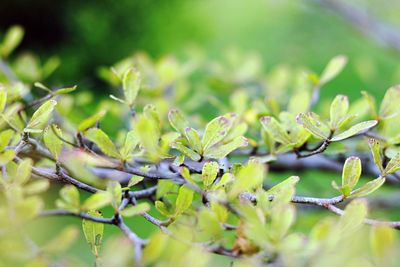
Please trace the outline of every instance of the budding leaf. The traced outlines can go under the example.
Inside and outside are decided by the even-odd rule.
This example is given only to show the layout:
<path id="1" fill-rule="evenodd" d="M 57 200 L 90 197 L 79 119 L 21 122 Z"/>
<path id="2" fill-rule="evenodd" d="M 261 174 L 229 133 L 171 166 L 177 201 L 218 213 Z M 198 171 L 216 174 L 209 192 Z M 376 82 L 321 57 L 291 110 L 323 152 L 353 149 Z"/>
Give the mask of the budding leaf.
<path id="1" fill-rule="evenodd" d="M 191 148 L 198 153 L 201 154 L 203 153 L 201 140 L 199 135 L 197 131 L 194 129 L 189 127 L 185 129 L 185 135 L 188 141 Z"/>
<path id="2" fill-rule="evenodd" d="M 169 111 L 168 116 L 169 121 L 172 127 L 177 131 L 183 135 L 185 135 L 185 129 L 189 127 L 189 124 L 180 111 L 175 109 L 173 109 Z"/>
<path id="3" fill-rule="evenodd" d="M 296 121 L 300 124 L 313 135 L 322 139 L 328 139 L 329 135 L 330 135 L 330 131 L 327 125 L 319 119 L 318 115 L 312 112 L 307 112 L 309 113 L 301 113 L 297 116 Z"/>
<path id="4" fill-rule="evenodd" d="M 129 217 L 140 215 L 149 211 L 150 210 L 150 206 L 149 204 L 145 202 L 146 203 L 141 203 L 134 206 L 131 206 L 122 210 L 120 213 L 122 216 Z"/>
<path id="5" fill-rule="evenodd" d="M 100 148 L 103 153 L 111 157 L 120 158 L 120 155 L 117 149 L 106 133 L 104 133 L 101 129 L 95 128 L 91 128 L 85 132 L 85 137 L 95 144 Z"/>
<path id="6" fill-rule="evenodd" d="M 184 185 L 179 188 L 178 196 L 176 200 L 175 215 L 176 216 L 181 214 L 188 209 L 191 205 L 193 200 L 193 196 L 194 192 L 190 189 Z"/>
<path id="7" fill-rule="evenodd" d="M 392 118 L 400 114 L 400 107 L 399 102 L 400 104 L 400 85 L 396 85 L 396 86 L 389 88 L 385 94 L 381 104 L 380 107 L 379 113 L 379 117 L 383 119 L 387 119 Z"/>
<path id="8" fill-rule="evenodd" d="M 2 57 L 6 57 L 10 55 L 15 48 L 19 45 L 22 40 L 24 33 L 24 31 L 22 27 L 18 26 L 12 26 L 6 33 L 3 41 L 0 47 L 0 54 Z"/>
<path id="9" fill-rule="evenodd" d="M 349 129 L 339 134 L 332 136 L 334 137 L 330 140 L 333 141 L 338 141 L 343 140 L 360 133 L 370 128 L 375 126 L 377 123 L 377 121 L 375 120 L 369 120 L 371 121 L 367 121 L 361 122 L 353 126 Z"/>
<path id="10" fill-rule="evenodd" d="M 205 150 L 210 147 L 222 140 L 227 134 L 230 129 L 232 125 L 232 119 L 237 116 L 234 114 L 229 114 L 227 115 L 218 117 L 209 122 L 206 126 L 202 141 L 203 149 Z"/>
<path id="11" fill-rule="evenodd" d="M 89 220 L 83 219 L 82 224 L 83 230 L 85 237 L 86 240 L 90 247 L 93 254 L 97 257 L 99 256 L 100 249 L 101 247 L 104 230 L 104 224 L 96 222 Z M 94 211 L 89 211 L 88 214 L 94 217 L 101 218 L 102 218 L 102 214 L 98 211 L 92 210 Z"/>
<path id="12" fill-rule="evenodd" d="M 380 149 L 380 145 L 378 141 L 374 139 L 369 139 L 368 143 L 373 157 L 373 159 L 375 163 L 378 167 L 381 172 L 381 174 L 384 170 L 383 166 L 382 165 L 382 159 Z"/>
<path id="13" fill-rule="evenodd" d="M 37 129 L 42 125 L 47 122 L 54 108 L 57 103 L 55 100 L 48 100 L 37 109 L 32 116 L 26 127 L 25 131 L 31 131 Z"/>
<path id="14" fill-rule="evenodd" d="M 216 159 L 220 159 L 225 157 L 230 153 L 235 150 L 241 147 L 244 147 L 248 145 L 248 141 L 245 137 L 239 136 L 234 139 L 230 142 L 226 144 L 214 146 L 204 151 L 204 156 L 210 158 Z"/>
<path id="15" fill-rule="evenodd" d="M 342 192 L 345 196 L 349 195 L 350 191 L 351 190 L 355 187 L 360 177 L 361 173 L 361 162 L 359 158 L 357 157 L 351 157 L 346 160 L 343 168 L 342 177 L 342 186 L 343 190 Z"/>
<path id="16" fill-rule="evenodd" d="M 140 72 L 131 68 L 126 71 L 122 79 L 123 88 L 125 99 L 127 103 L 130 107 L 132 107 L 137 96 L 140 88 L 141 82 L 141 77 Z"/>
<path id="17" fill-rule="evenodd" d="M 347 96 L 342 95 L 338 95 L 334 100 L 331 105 L 330 108 L 330 123 L 331 129 L 336 129 L 341 126 L 341 123 L 346 119 L 347 111 L 348 113 L 349 104 Z"/>
<path id="18" fill-rule="evenodd" d="M 207 187 L 209 187 L 214 181 L 217 176 L 219 170 L 219 166 L 217 162 L 211 161 L 212 162 L 207 162 L 203 165 L 202 172 L 202 176 L 203 184 Z"/>
<path id="19" fill-rule="evenodd" d="M 385 168 L 384 171 L 385 174 L 390 174 L 395 172 L 399 170 L 400 168 L 400 153 L 397 153 L 388 163 Z"/>
<path id="20" fill-rule="evenodd" d="M 367 196 L 379 188 L 384 184 L 385 180 L 385 178 L 383 177 L 379 177 L 367 183 L 363 186 L 351 192 L 350 197 L 354 198 Z"/>
<path id="21" fill-rule="evenodd" d="M 171 144 L 171 147 L 176 149 L 186 156 L 190 158 L 195 161 L 199 161 L 201 158 L 201 156 L 194 151 L 189 148 L 188 148 L 180 143 L 176 142 L 175 142 Z"/>
<path id="22" fill-rule="evenodd" d="M 151 119 L 149 119 L 144 116 L 138 116 L 135 122 L 135 130 L 138 136 L 140 143 L 148 154 L 148 155 L 152 160 L 156 160 L 160 157 L 159 148 L 159 140 L 160 136 L 159 127 L 155 121 Z"/>
<path id="23" fill-rule="evenodd" d="M 292 142 L 291 141 L 290 137 L 286 131 L 278 121 L 274 118 L 269 116 L 265 116 L 260 119 L 260 121 L 265 131 L 266 131 L 272 135 L 274 139 L 283 144 L 289 144 Z"/>
<path id="24" fill-rule="evenodd" d="M 78 132 L 82 132 L 91 127 L 95 125 L 106 113 L 107 112 L 103 110 L 93 115 L 88 118 L 84 119 L 78 126 Z"/>
<path id="25" fill-rule="evenodd" d="M 63 146 L 63 142 L 58 136 L 62 137 L 62 133 L 60 128 L 57 125 L 54 124 L 47 126 L 44 131 L 43 138 L 44 143 L 54 158 L 58 161 Z"/>
<path id="26" fill-rule="evenodd" d="M 110 181 L 107 186 L 107 192 L 109 192 L 111 196 L 111 203 L 112 207 L 116 210 L 118 210 L 120 203 L 121 205 L 122 193 L 122 189 L 120 183 L 116 181 Z"/>
<path id="27" fill-rule="evenodd" d="M 347 57 L 343 55 L 338 55 L 330 60 L 327 65 L 323 71 L 319 80 L 319 84 L 321 85 L 325 84 L 336 77 L 342 70 L 345 66 L 347 63 Z"/>

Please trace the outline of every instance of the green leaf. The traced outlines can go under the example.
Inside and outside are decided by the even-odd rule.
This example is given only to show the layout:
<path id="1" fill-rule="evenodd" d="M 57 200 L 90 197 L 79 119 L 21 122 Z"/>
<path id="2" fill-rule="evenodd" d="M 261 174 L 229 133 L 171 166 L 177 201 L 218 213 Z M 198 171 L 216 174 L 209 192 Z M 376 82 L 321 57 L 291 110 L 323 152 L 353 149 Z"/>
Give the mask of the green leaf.
<path id="1" fill-rule="evenodd" d="M 7 92 L 4 90 L 0 90 L 0 113 L 3 113 L 5 109 L 7 102 Z"/>
<path id="2" fill-rule="evenodd" d="M 361 174 L 361 160 L 357 157 L 350 157 L 346 159 L 343 169 L 342 174 L 342 188 L 348 187 L 350 191 L 351 190 L 355 187 L 358 182 L 359 179 Z M 350 192 L 343 192 L 343 193 L 346 197 Z"/>
<path id="3" fill-rule="evenodd" d="M 125 99 L 127 103 L 130 107 L 132 107 L 137 96 L 141 85 L 141 77 L 140 72 L 136 70 L 131 68 L 126 71 L 123 76 L 122 81 L 123 88 Z"/>
<path id="4" fill-rule="evenodd" d="M 241 147 L 244 147 L 248 145 L 248 141 L 245 137 L 241 136 L 238 136 L 230 142 L 222 145 L 216 145 L 205 150 L 204 152 L 204 156 L 208 158 L 219 159 L 221 159 L 225 157 L 230 153 L 235 150 Z"/>
<path id="5" fill-rule="evenodd" d="M 163 215 L 170 218 L 171 214 L 168 210 L 165 204 L 161 201 L 155 201 L 155 208 Z"/>
<path id="6" fill-rule="evenodd" d="M 181 214 L 185 211 L 191 206 L 193 199 L 194 192 L 186 186 L 184 185 L 182 186 L 181 186 L 179 190 L 177 200 L 176 198 L 175 216 L 177 216 Z"/>
<path id="7" fill-rule="evenodd" d="M 120 150 L 121 157 L 125 160 L 129 160 L 131 155 L 136 147 L 137 147 L 140 141 L 135 131 L 132 130 L 127 133 L 123 147 Z"/>
<path id="8" fill-rule="evenodd" d="M 44 192 L 48 189 L 50 185 L 49 180 L 45 179 L 40 179 L 31 182 L 23 187 L 24 193 L 28 195 L 32 195 L 37 194 Z"/>
<path id="9" fill-rule="evenodd" d="M 70 248 L 73 243 L 77 238 L 79 236 L 79 232 L 76 226 L 68 226 L 62 230 L 58 235 L 49 241 L 43 246 L 40 248 L 47 253 L 57 253 L 64 252 L 69 248 Z"/>
<path id="10" fill-rule="evenodd" d="M 360 188 L 357 189 L 351 192 L 350 197 L 354 198 L 367 196 L 379 188 L 384 184 L 385 180 L 385 178 L 383 177 L 379 177 L 367 183 Z"/>
<path id="11" fill-rule="evenodd" d="M 365 99 L 367 103 L 371 113 L 372 113 L 373 118 L 377 119 L 378 118 L 378 114 L 376 108 L 376 102 L 374 97 L 369 94 L 365 91 L 362 91 L 361 93 L 364 98 Z"/>
<path id="12" fill-rule="evenodd" d="M 131 187 L 141 182 L 144 178 L 145 177 L 134 175 L 133 175 L 129 181 L 127 187 Z"/>
<path id="13" fill-rule="evenodd" d="M 26 183 L 29 179 L 31 175 L 31 171 L 33 163 L 32 159 L 28 158 L 24 158 L 18 165 L 16 175 L 14 179 L 15 182 L 21 185 Z"/>
<path id="14" fill-rule="evenodd" d="M 116 181 L 109 181 L 107 187 L 107 192 L 109 192 L 111 196 L 111 204 L 115 210 L 119 210 L 118 209 L 121 203 L 122 197 L 122 189 L 120 183 Z"/>
<path id="15" fill-rule="evenodd" d="M 100 249 L 102 244 L 102 240 L 104 231 L 104 224 L 88 220 L 83 219 L 82 224 L 83 230 L 85 237 L 86 240 L 90 247 L 93 254 L 97 257 L 99 256 Z M 97 211 L 89 211 L 88 214 L 94 217 L 101 218 L 102 218 L 101 212 Z"/>
<path id="16" fill-rule="evenodd" d="M 140 141 L 140 143 L 148 154 L 151 160 L 156 160 L 160 158 L 159 140 L 160 136 L 159 127 L 155 121 L 147 118 L 144 116 L 137 116 L 134 127 Z"/>
<path id="17" fill-rule="evenodd" d="M 212 184 L 211 190 L 215 190 L 219 189 L 224 186 L 233 181 L 234 179 L 234 178 L 233 174 L 229 173 L 224 173 L 226 174 L 222 175 L 221 179 L 213 185 Z"/>
<path id="18" fill-rule="evenodd" d="M 379 113 L 379 117 L 383 119 L 387 119 L 392 118 L 400 114 L 400 85 L 396 85 L 388 89 L 385 94 L 381 104 L 380 107 Z"/>
<path id="19" fill-rule="evenodd" d="M 195 161 L 199 161 L 201 158 L 201 156 L 191 149 L 185 146 L 178 142 L 175 142 L 171 144 L 171 147 L 176 149 L 186 156 L 190 158 Z"/>
<path id="20" fill-rule="evenodd" d="M 344 214 L 340 217 L 339 227 L 342 232 L 347 234 L 350 235 L 360 228 L 367 214 L 367 204 L 364 200 L 360 200 L 356 199 L 358 200 L 354 200 L 347 205 L 345 209 Z"/>
<path id="21" fill-rule="evenodd" d="M 49 119 L 50 115 L 54 109 L 57 103 L 55 100 L 48 100 L 43 104 L 35 111 L 26 127 L 26 128 L 30 130 L 33 129 L 33 130 L 37 129 L 42 125 L 46 123 Z"/>
<path id="22" fill-rule="evenodd" d="M 84 119 L 78 126 L 78 132 L 82 132 L 89 128 L 93 126 L 102 118 L 103 118 L 106 113 L 106 111 L 105 110 L 101 110 L 101 111 L 93 115 L 88 118 Z"/>
<path id="23" fill-rule="evenodd" d="M 343 121 L 345 121 L 346 117 L 349 107 L 348 97 L 343 95 L 340 95 L 336 96 L 332 103 L 330 107 L 330 125 L 332 130 L 336 129 L 340 127 Z"/>
<path id="24" fill-rule="evenodd" d="M 0 151 L 5 151 L 3 150 L 7 147 L 11 140 L 14 135 L 14 131 L 10 129 L 9 129 L 2 131 L 0 134 Z"/>
<path id="25" fill-rule="evenodd" d="M 100 148 L 103 153 L 111 157 L 120 158 L 121 156 L 119 152 L 115 146 L 106 133 L 104 133 L 101 129 L 95 128 L 91 128 L 85 132 L 85 137 L 95 144 Z"/>
<path id="26" fill-rule="evenodd" d="M 333 141 L 338 141 L 349 138 L 350 137 L 360 133 L 370 128 L 375 126 L 378 122 L 375 120 L 369 120 L 371 121 L 367 121 L 361 122 L 353 126 L 349 129 L 339 134 L 332 136 L 334 137 L 330 140 Z"/>
<path id="27" fill-rule="evenodd" d="M 296 118 L 297 122 L 302 125 L 305 129 L 315 136 L 320 138 L 323 139 L 328 139 L 330 135 L 330 130 L 328 126 L 323 122 L 320 119 L 317 114 L 316 114 L 312 112 L 307 112 L 309 113 L 300 113 Z"/>
<path id="28" fill-rule="evenodd" d="M 96 210 L 101 208 L 111 203 L 112 201 L 112 197 L 110 193 L 108 192 L 99 192 L 92 195 L 87 199 L 84 202 L 82 206 L 82 210 Z"/>
<path id="29" fill-rule="evenodd" d="M 78 189 L 74 186 L 70 185 L 65 185 L 60 191 L 60 197 L 61 198 L 56 201 L 56 206 L 59 208 L 68 210 L 72 212 L 78 212 L 80 208 L 80 198 Z"/>
<path id="30" fill-rule="evenodd" d="M 7 150 L 1 153 L 0 154 L 0 166 L 3 166 L 7 164 L 14 159 L 15 155 L 15 154 L 14 150 Z"/>
<path id="31" fill-rule="evenodd" d="M 185 136 L 185 129 L 189 127 L 189 124 L 180 111 L 176 109 L 171 109 L 168 114 L 168 118 L 170 123 L 173 128 L 184 136 Z"/>
<path id="32" fill-rule="evenodd" d="M 77 86 L 72 86 L 74 87 L 63 88 L 59 89 L 54 92 L 55 95 L 67 94 L 72 92 L 76 90 L 77 88 Z"/>
<path id="33" fill-rule="evenodd" d="M 210 147 L 222 140 L 227 134 L 230 129 L 232 125 L 232 120 L 237 116 L 234 114 L 229 114 L 224 116 L 220 116 L 214 119 L 207 124 L 206 127 L 202 140 L 203 149 L 206 150 Z"/>
<path id="34" fill-rule="evenodd" d="M 202 154 L 203 152 L 202 145 L 200 137 L 198 133 L 195 129 L 189 127 L 185 129 L 185 135 L 191 148 L 196 152 L 199 154 Z"/>
<path id="35" fill-rule="evenodd" d="M 124 209 L 120 212 L 121 215 L 126 217 L 130 217 L 138 215 L 140 215 L 149 211 L 150 209 L 150 205 L 147 203 L 141 203 L 134 206 L 131 206 Z"/>
<path id="36" fill-rule="evenodd" d="M 219 171 L 219 166 L 217 162 L 213 161 L 209 162 L 207 162 L 203 165 L 202 172 L 202 176 L 203 184 L 207 187 L 209 187 L 213 183 L 216 178 Z"/>
<path id="37" fill-rule="evenodd" d="M 6 33 L 3 41 L 0 47 L 0 53 L 3 58 L 8 57 L 12 52 L 20 43 L 22 40 L 24 33 L 24 31 L 22 27 L 18 26 L 12 26 Z"/>
<path id="38" fill-rule="evenodd" d="M 384 170 L 382 163 L 382 160 L 380 148 L 380 144 L 377 140 L 373 139 L 369 139 L 368 141 L 371 152 L 375 163 L 378 167 L 381 172 L 382 174 Z"/>
<path id="39" fill-rule="evenodd" d="M 235 178 L 231 188 L 229 192 L 229 197 L 232 199 L 237 197 L 240 193 L 248 191 L 262 186 L 262 182 L 264 177 L 265 167 L 261 164 L 253 161 L 249 161 L 248 164 L 241 168 L 237 174 Z"/>
<path id="40" fill-rule="evenodd" d="M 283 144 L 290 144 L 291 142 L 290 137 L 286 131 L 278 121 L 274 118 L 269 116 L 265 116 L 260 119 L 260 121 L 264 129 L 265 130 L 272 135 L 273 138 L 277 141 Z"/>
<path id="41" fill-rule="evenodd" d="M 325 68 L 322 73 L 319 80 L 319 85 L 321 86 L 326 83 L 333 79 L 340 73 L 347 63 L 347 57 L 343 55 L 340 55 L 336 56 L 330 60 Z"/>
<path id="42" fill-rule="evenodd" d="M 395 230 L 390 227 L 386 225 L 373 225 L 371 228 L 370 241 L 371 245 L 371 249 L 373 253 L 374 256 L 382 260 L 386 258 L 387 257 L 391 257 L 392 255 L 391 253 L 395 246 L 394 247 L 396 240 Z"/>
<path id="43" fill-rule="evenodd" d="M 58 162 L 60 156 L 63 145 L 63 142 L 58 136 L 62 137 L 62 132 L 58 125 L 53 124 L 48 126 L 47 126 L 44 131 L 43 138 L 44 143 L 52 155 Z"/>
<path id="44" fill-rule="evenodd" d="M 389 161 L 384 170 L 385 175 L 393 173 L 399 170 L 400 168 L 400 153 L 398 153 Z"/>

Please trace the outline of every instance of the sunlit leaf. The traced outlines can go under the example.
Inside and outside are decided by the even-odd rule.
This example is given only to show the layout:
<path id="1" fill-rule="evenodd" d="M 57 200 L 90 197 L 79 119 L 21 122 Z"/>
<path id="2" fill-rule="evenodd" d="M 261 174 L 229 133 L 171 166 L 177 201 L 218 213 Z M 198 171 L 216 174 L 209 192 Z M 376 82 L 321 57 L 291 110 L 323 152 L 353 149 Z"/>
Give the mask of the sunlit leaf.
<path id="1" fill-rule="evenodd" d="M 176 198 L 175 216 L 176 216 L 182 213 L 188 209 L 191 206 L 193 199 L 194 192 L 186 186 L 181 186 L 179 190 L 177 200 Z"/>
<path id="2" fill-rule="evenodd" d="M 244 147 L 248 145 L 248 141 L 245 137 L 239 136 L 234 139 L 230 142 L 222 145 L 216 145 L 205 150 L 204 152 L 204 156 L 208 158 L 219 159 L 226 157 L 228 154 L 237 149 L 241 147 Z"/>
<path id="3" fill-rule="evenodd" d="M 377 121 L 375 120 L 369 120 L 371 121 L 367 121 L 361 122 L 353 126 L 347 130 L 339 134 L 333 136 L 332 141 L 338 141 L 349 138 L 350 137 L 356 135 L 373 127 L 377 124 Z"/>
<path id="4" fill-rule="evenodd" d="M 360 177 L 361 173 L 361 160 L 357 157 L 349 157 L 345 162 L 343 169 L 342 176 L 342 187 L 344 191 L 342 192 L 345 196 L 349 195 L 350 191 L 351 190 L 355 187 Z M 346 190 L 344 189 L 347 188 Z"/>
<path id="5" fill-rule="evenodd" d="M 287 144 L 291 143 L 290 137 L 286 131 L 276 119 L 272 117 L 268 116 L 260 118 L 260 121 L 264 129 L 265 130 L 271 134 L 274 139 L 283 144 Z"/>
<path id="6" fill-rule="evenodd" d="M 119 152 L 112 141 L 111 140 L 106 133 L 104 133 L 101 129 L 97 128 L 91 128 L 85 132 L 85 137 L 94 143 L 100 148 L 103 153 L 111 157 L 120 158 L 120 156 Z"/>
<path id="7" fill-rule="evenodd" d="M 350 193 L 350 197 L 356 198 L 357 197 L 362 197 L 366 196 L 370 194 L 379 188 L 384 184 L 385 180 L 385 178 L 383 177 L 379 177 L 367 183 L 361 187 L 355 190 Z"/>
<path id="8" fill-rule="evenodd" d="M 222 140 L 227 134 L 229 130 L 232 125 L 232 120 L 237 116 L 234 114 L 229 114 L 224 116 L 220 116 L 214 119 L 207 124 L 206 127 L 202 140 L 203 149 L 206 150 L 210 147 Z"/>
<path id="9" fill-rule="evenodd" d="M 395 172 L 399 170 L 400 168 L 400 153 L 397 153 L 388 163 L 385 168 L 384 171 L 385 174 L 390 174 Z"/>
<path id="10" fill-rule="evenodd" d="M 400 114 L 400 104 L 399 106 L 400 100 L 400 85 L 397 85 L 392 87 L 387 90 L 380 106 L 379 115 L 379 117 L 383 119 L 387 119 L 392 118 Z"/>
<path id="11" fill-rule="evenodd" d="M 297 122 L 300 124 L 313 135 L 322 139 L 328 139 L 330 135 L 330 131 L 328 126 L 323 122 L 320 119 L 317 114 L 316 114 L 312 112 L 307 112 L 309 113 L 300 113 L 296 118 Z"/>
<path id="12" fill-rule="evenodd" d="M 0 134 L 0 151 L 2 151 L 7 147 L 14 135 L 14 131 L 10 129 L 9 129 L 2 131 Z"/>
<path id="13" fill-rule="evenodd" d="M 109 181 L 107 185 L 107 192 L 109 192 L 111 196 L 111 204 L 115 210 L 118 210 L 120 203 L 121 205 L 122 193 L 122 189 L 120 183 L 116 181 Z"/>
<path id="14" fill-rule="evenodd" d="M 97 257 L 98 257 L 102 243 L 103 236 L 104 230 L 104 224 L 96 222 L 89 220 L 83 219 L 82 224 L 83 230 L 85 237 L 86 240 L 90 247 L 93 254 Z M 89 211 L 88 214 L 94 217 L 101 218 L 102 218 L 102 214 L 98 211 Z"/>
<path id="15" fill-rule="evenodd" d="M 127 103 L 130 107 L 132 107 L 135 101 L 139 91 L 141 84 L 141 77 L 140 72 L 136 70 L 131 68 L 126 71 L 123 76 L 122 81 L 123 88 L 125 99 Z"/>
<path id="16" fill-rule="evenodd" d="M 377 140 L 373 139 L 369 139 L 368 143 L 375 163 L 378 167 L 381 172 L 385 171 L 384 170 L 382 163 L 382 160 L 380 148 L 380 144 Z"/>
<path id="17" fill-rule="evenodd" d="M 194 151 L 192 149 L 188 148 L 180 143 L 176 142 L 175 142 L 171 144 L 171 147 L 176 149 L 182 153 L 186 156 L 190 158 L 195 161 L 199 161 L 201 158 L 201 156 Z"/>
<path id="18" fill-rule="evenodd" d="M 103 118 L 106 113 L 107 112 L 103 110 L 99 112 L 82 121 L 78 126 L 78 132 L 80 132 L 84 131 L 93 126 L 102 118 Z"/>
<path id="19" fill-rule="evenodd" d="M 83 202 L 82 209 L 85 210 L 96 210 L 108 205 L 112 202 L 112 197 L 110 193 L 108 192 L 99 192 L 92 195 L 87 199 Z"/>
<path id="20" fill-rule="evenodd" d="M 48 101 L 41 105 L 35 112 L 32 116 L 26 127 L 28 129 L 36 130 L 39 127 L 48 121 L 51 114 L 54 109 L 54 108 L 57 103 L 55 100 L 48 100 Z"/>
<path id="21" fill-rule="evenodd" d="M 63 146 L 63 141 L 58 137 L 62 137 L 62 131 L 57 125 L 53 124 L 46 127 L 43 134 L 43 140 L 45 145 L 56 160 L 58 160 Z"/>
<path id="22" fill-rule="evenodd" d="M 18 26 L 13 26 L 9 28 L 9 29 L 6 33 L 0 47 L 0 54 L 2 57 L 6 57 L 10 55 L 15 48 L 19 45 L 22 40 L 24 34 L 24 30 L 22 27 Z"/>
<path id="23" fill-rule="evenodd" d="M 7 92 L 4 90 L 0 90 L 0 113 L 4 113 L 3 112 L 6 106 L 7 102 Z"/>
<path id="24" fill-rule="evenodd" d="M 33 163 L 32 159 L 28 158 L 24 158 L 19 164 L 17 168 L 17 171 L 14 181 L 19 184 L 23 184 L 27 182 L 29 179 L 31 175 L 31 171 Z"/>
<path id="25" fill-rule="evenodd" d="M 367 214 L 367 205 L 365 201 L 363 200 L 353 200 L 353 201 L 349 203 L 346 207 L 343 215 L 342 215 L 340 219 L 339 226 L 342 232 L 350 235 L 360 228 Z"/>
<path id="26" fill-rule="evenodd" d="M 203 184 L 207 187 L 211 185 L 214 181 L 219 171 L 219 166 L 217 162 L 212 161 L 210 162 L 206 162 L 203 166 L 202 170 L 202 174 Z"/>
<path id="27" fill-rule="evenodd" d="M 138 215 L 140 215 L 149 211 L 150 210 L 150 206 L 148 203 L 144 202 L 133 206 L 130 206 L 124 209 L 120 212 L 121 215 L 126 217 L 130 217 Z"/>
<path id="28" fill-rule="evenodd" d="M 188 127 L 189 128 L 185 128 L 185 135 L 188 141 L 191 148 L 198 153 L 201 154 L 203 153 L 202 145 L 200 137 L 198 133 L 195 129 Z"/>
<path id="29" fill-rule="evenodd" d="M 391 250 L 393 250 L 395 241 L 396 241 L 395 234 L 395 230 L 385 225 L 375 225 L 371 227 L 370 242 L 372 251 L 375 257 L 377 257 L 381 259 L 385 259 L 385 257 L 390 257 L 391 255 Z"/>
<path id="30" fill-rule="evenodd" d="M 64 252 L 69 248 L 70 248 L 73 243 L 77 238 L 79 236 L 79 232 L 76 226 L 68 226 L 62 230 L 58 235 L 46 243 L 42 248 L 42 250 L 48 253 L 57 253 Z"/>
<path id="31" fill-rule="evenodd" d="M 5 165 L 14 159 L 15 155 L 15 154 L 14 150 L 7 150 L 1 153 L 0 154 L 0 166 L 4 166 Z"/>
<path id="32" fill-rule="evenodd" d="M 65 185 L 60 191 L 60 197 L 61 198 L 56 201 L 56 206 L 59 208 L 68 210 L 74 212 L 78 212 L 80 208 L 80 197 L 78 189 L 74 186 L 70 185 Z"/>
<path id="33" fill-rule="evenodd" d="M 141 182 L 144 178 L 145 177 L 134 175 L 133 175 L 129 181 L 127 187 L 131 187 Z"/>
<path id="34" fill-rule="evenodd" d="M 185 129 L 189 127 L 189 124 L 180 111 L 176 109 L 173 109 L 169 111 L 168 116 L 169 121 L 171 125 L 175 130 L 179 132 L 183 135 L 185 135 Z"/>
<path id="35" fill-rule="evenodd" d="M 58 95 L 71 93 L 72 92 L 76 90 L 77 88 L 77 86 L 73 86 L 73 87 L 62 88 L 55 91 L 54 94 Z"/>
<path id="36" fill-rule="evenodd" d="M 49 188 L 50 184 L 49 180 L 45 179 L 40 179 L 31 182 L 25 186 L 23 188 L 25 194 L 29 195 L 38 194 L 44 192 Z"/>
<path id="37" fill-rule="evenodd" d="M 325 68 L 322 73 L 319 80 L 319 84 L 322 85 L 328 82 L 333 79 L 340 73 L 347 63 L 347 57 L 343 55 L 338 55 L 330 60 Z"/>
<path id="38" fill-rule="evenodd" d="M 349 104 L 347 96 L 342 95 L 338 95 L 333 101 L 330 107 L 330 123 L 331 129 L 337 129 L 346 118 L 347 113 L 349 108 Z"/>

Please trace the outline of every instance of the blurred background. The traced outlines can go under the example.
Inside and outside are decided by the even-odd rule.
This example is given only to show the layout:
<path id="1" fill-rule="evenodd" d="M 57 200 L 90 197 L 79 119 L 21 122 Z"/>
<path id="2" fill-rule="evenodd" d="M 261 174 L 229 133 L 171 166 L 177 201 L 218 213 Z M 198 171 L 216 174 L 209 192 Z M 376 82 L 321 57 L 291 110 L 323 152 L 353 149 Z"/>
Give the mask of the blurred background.
<path id="1" fill-rule="evenodd" d="M 53 1 L 47 0 L 32 1 L 26 0 L 1 0 L 0 5 L 0 35 L 12 24 L 22 25 L 27 32 L 18 52 L 33 51 L 44 60 L 56 54 L 61 60 L 62 64 L 51 78 L 52 82 L 74 83 L 91 90 L 107 92 L 106 84 L 102 83 L 97 74 L 99 66 L 108 66 L 138 50 L 145 51 L 155 58 L 168 53 L 179 55 L 188 47 L 193 46 L 200 47 L 210 58 L 218 58 L 228 47 L 234 47 L 244 51 L 254 51 L 260 58 L 266 72 L 278 64 L 285 64 L 305 66 L 319 73 L 328 60 L 339 53 L 349 55 L 349 64 L 341 75 L 323 93 L 331 96 L 337 93 L 345 93 L 351 96 L 358 96 L 360 90 L 366 90 L 377 96 L 381 96 L 388 87 L 400 80 L 399 58 L 400 38 L 396 25 L 400 28 L 400 19 L 398 15 L 400 2 L 392 0 L 371 1 L 365 0 L 346 1 L 288 0 L 277 1 L 265 0 L 232 1 L 224 0 L 196 0 L 190 1 L 174 0 L 166 1 L 144 0 L 139 1 L 125 0 L 80 1 L 72 0 Z"/>

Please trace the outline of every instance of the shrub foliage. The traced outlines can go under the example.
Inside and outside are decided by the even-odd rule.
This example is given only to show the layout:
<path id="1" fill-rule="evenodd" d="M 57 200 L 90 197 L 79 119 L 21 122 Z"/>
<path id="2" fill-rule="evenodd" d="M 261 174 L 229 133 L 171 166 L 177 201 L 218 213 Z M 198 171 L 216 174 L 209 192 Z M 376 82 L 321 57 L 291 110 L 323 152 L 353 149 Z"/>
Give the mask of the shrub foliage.
<path id="1" fill-rule="evenodd" d="M 400 229 L 400 223 L 368 216 L 368 198 L 385 183 L 393 185 L 398 183 L 400 131 L 398 121 L 400 114 L 400 86 L 394 86 L 388 89 L 379 106 L 367 92 L 350 104 L 346 95 L 338 95 L 329 103 L 319 100 L 319 91 L 340 73 L 348 61 L 344 55 L 334 57 L 320 74 L 303 69 L 278 67 L 267 75 L 262 74 L 260 63 L 256 56 L 231 51 L 220 61 L 206 60 L 200 52 L 193 50 L 182 60 L 169 56 L 155 61 L 140 52 L 109 67 L 99 68 L 99 75 L 114 88 L 115 93 L 97 105 L 90 103 L 88 92 L 80 92 L 76 86 L 49 88 L 41 82 L 57 67 L 59 61 L 52 59 L 41 65 L 31 54 L 9 57 L 22 38 L 23 32 L 19 27 L 12 27 L 1 42 L 0 107 L 1 115 L 0 128 L 1 201 L 0 210 L 0 266 L 54 266 L 58 264 L 79 265 L 66 252 L 81 232 L 73 226 L 67 226 L 56 236 L 41 245 L 26 231 L 31 222 L 47 216 L 72 216 L 82 221 L 82 234 L 90 247 L 96 266 L 216 266 L 230 262 L 236 266 L 394 266 L 398 260 L 395 229 Z M 285 170 L 295 172 L 309 169 L 327 170 L 342 173 L 341 183 L 331 182 L 337 193 L 329 198 L 296 195 L 299 176 L 283 177 L 278 184 L 271 184 L 267 173 Z M 296 210 L 307 206 L 327 211 L 326 216 L 304 232 L 296 229 Z M 132 217 L 141 217 L 156 228 L 150 236 L 143 236 L 141 225 L 128 225 Z M 48 203 L 43 192 L 60 188 L 56 203 Z M 120 235 L 106 236 L 104 229 L 110 227 L 120 229 Z M 102 127 L 110 113 L 111 127 Z M 104 209 L 113 210 L 108 217 L 101 213 Z M 88 107 L 92 115 L 81 118 Z"/>

